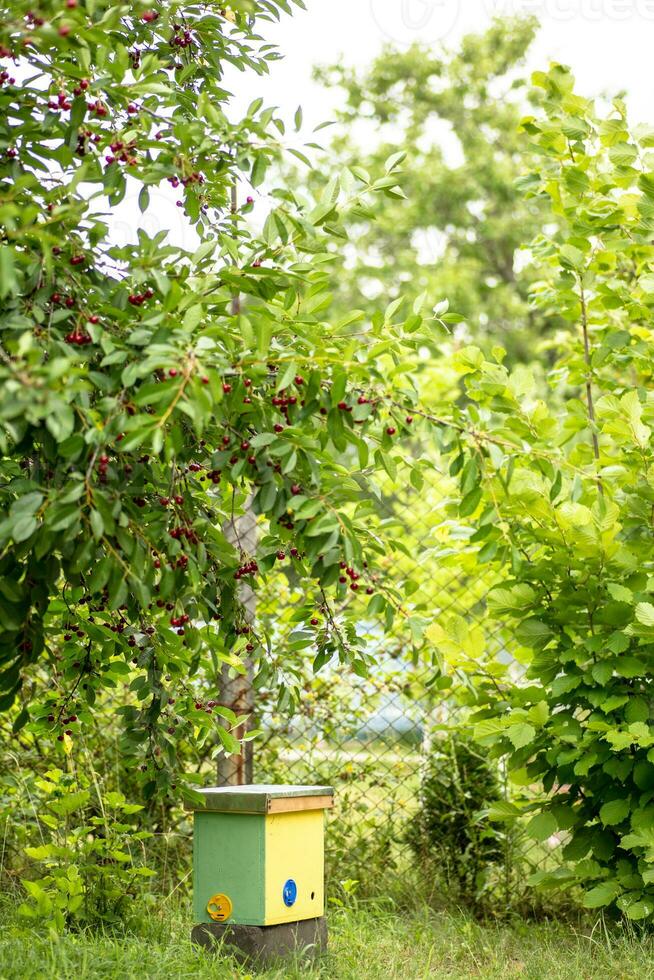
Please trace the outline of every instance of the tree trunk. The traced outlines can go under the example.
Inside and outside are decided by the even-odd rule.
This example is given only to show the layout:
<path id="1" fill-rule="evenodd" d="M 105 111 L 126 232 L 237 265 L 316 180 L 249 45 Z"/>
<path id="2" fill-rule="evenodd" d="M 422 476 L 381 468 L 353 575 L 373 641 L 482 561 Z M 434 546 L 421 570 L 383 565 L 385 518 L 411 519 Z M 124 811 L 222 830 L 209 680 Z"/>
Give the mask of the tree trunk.
<path id="1" fill-rule="evenodd" d="M 254 710 L 253 667 L 252 661 L 248 659 L 245 662 L 245 673 L 238 673 L 226 664 L 222 666 L 219 679 L 220 702 L 238 715 L 247 714 L 251 717 Z M 241 785 L 251 783 L 253 779 L 253 742 L 247 742 L 242 745 L 241 754 L 229 756 L 222 754 L 217 759 L 217 782 L 218 786 Z M 223 528 L 226 538 L 241 551 L 249 555 L 254 555 L 257 541 L 257 525 L 256 518 L 248 505 L 244 514 L 230 522 Z M 245 611 L 245 617 L 248 623 L 254 622 L 256 611 L 256 594 L 252 586 L 244 582 L 239 586 L 239 597 Z M 247 730 L 247 722 L 234 731 L 234 735 L 239 739 L 243 737 Z"/>

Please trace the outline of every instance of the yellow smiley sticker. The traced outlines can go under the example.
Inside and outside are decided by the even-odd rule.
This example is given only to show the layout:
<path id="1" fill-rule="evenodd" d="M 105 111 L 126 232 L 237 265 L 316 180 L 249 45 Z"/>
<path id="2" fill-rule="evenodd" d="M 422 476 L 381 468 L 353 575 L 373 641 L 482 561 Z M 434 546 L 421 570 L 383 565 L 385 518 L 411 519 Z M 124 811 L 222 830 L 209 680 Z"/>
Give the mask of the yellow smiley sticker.
<path id="1" fill-rule="evenodd" d="M 221 922 L 226 920 L 232 915 L 233 908 L 232 902 L 227 895 L 219 893 L 211 897 L 207 905 L 207 912 L 212 920 Z"/>

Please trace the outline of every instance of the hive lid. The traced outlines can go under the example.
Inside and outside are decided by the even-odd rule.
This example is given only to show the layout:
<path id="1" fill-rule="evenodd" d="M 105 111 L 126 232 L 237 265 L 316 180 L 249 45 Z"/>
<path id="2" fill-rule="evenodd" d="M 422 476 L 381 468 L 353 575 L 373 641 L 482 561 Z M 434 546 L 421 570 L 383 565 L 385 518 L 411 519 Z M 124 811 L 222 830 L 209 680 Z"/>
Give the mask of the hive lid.
<path id="1" fill-rule="evenodd" d="M 249 784 L 251 785 L 220 787 L 210 787 L 199 790 L 204 799 L 201 803 L 188 805 L 187 809 L 225 812 L 264 813 L 275 813 L 330 808 L 333 804 L 334 789 L 330 786 L 271 784 Z"/>

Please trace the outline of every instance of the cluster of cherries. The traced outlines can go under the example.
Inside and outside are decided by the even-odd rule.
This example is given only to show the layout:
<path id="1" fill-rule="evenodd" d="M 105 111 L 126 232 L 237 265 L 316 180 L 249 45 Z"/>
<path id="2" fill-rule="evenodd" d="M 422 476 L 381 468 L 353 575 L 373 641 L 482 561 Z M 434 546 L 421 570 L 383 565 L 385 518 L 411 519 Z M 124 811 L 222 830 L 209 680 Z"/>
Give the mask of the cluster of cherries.
<path id="1" fill-rule="evenodd" d="M 252 559 L 241 565 L 234 574 L 234 579 L 238 581 L 243 578 L 249 576 L 253 576 L 258 573 L 259 569 L 256 559 Z"/>
<path id="2" fill-rule="evenodd" d="M 128 301 L 131 305 L 140 306 L 147 300 L 151 299 L 154 295 L 154 291 L 149 287 L 142 293 L 130 293 L 128 297 Z"/>
<path id="3" fill-rule="evenodd" d="M 184 636 L 184 625 L 189 622 L 190 618 L 187 614 L 183 614 L 178 617 L 170 617 L 170 624 L 177 629 L 177 635 Z"/>
<path id="4" fill-rule="evenodd" d="M 16 81 L 15 77 L 10 76 L 9 72 L 4 69 L 0 73 L 0 87 L 6 83 L 10 85 L 14 85 Z"/>
<path id="5" fill-rule="evenodd" d="M 45 19 L 31 11 L 28 11 L 25 15 L 25 19 L 28 25 L 36 27 L 42 27 L 45 23 Z"/>
<path id="6" fill-rule="evenodd" d="M 252 634 L 252 628 L 247 624 L 240 626 L 235 626 L 234 631 L 236 635 L 244 635 L 246 636 Z M 249 640 L 245 648 L 247 652 L 251 652 L 255 649 L 255 645 Z"/>
<path id="7" fill-rule="evenodd" d="M 348 566 L 346 562 L 340 561 L 339 566 L 342 573 L 339 577 L 339 583 L 346 584 L 349 577 L 350 581 L 350 589 L 355 592 L 359 590 L 358 580 L 362 577 L 350 566 Z M 371 594 L 375 591 L 370 585 L 366 590 L 367 594 Z"/>
<path id="8" fill-rule="evenodd" d="M 63 741 L 65 736 L 72 737 L 74 733 L 72 729 L 68 728 L 62 733 L 57 736 L 57 741 Z M 61 724 L 66 725 L 77 721 L 77 715 L 72 715 L 62 720 Z M 50 722 L 51 718 L 54 722 L 54 716 L 49 714 L 48 719 Z"/>
<path id="9" fill-rule="evenodd" d="M 77 155 L 81 156 L 85 156 L 88 151 L 88 143 L 91 142 L 97 145 L 102 141 L 102 137 L 99 133 L 94 135 L 91 130 L 80 130 L 78 132 L 76 150 Z"/>
<path id="10" fill-rule="evenodd" d="M 184 177 L 180 177 L 176 175 L 170 176 L 166 179 L 174 189 L 181 185 L 185 187 L 194 184 L 205 184 L 205 176 L 198 171 L 194 171 L 189 175 Z"/>
<path id="11" fill-rule="evenodd" d="M 206 702 L 206 708 L 204 702 L 198 700 L 194 704 L 195 709 L 198 710 L 204 711 L 208 714 L 212 715 L 212 709 L 219 703 L 215 700 L 211 699 Z"/>
<path id="12" fill-rule="evenodd" d="M 108 116 L 108 109 L 99 99 L 94 102 L 88 104 L 88 109 L 96 115 L 101 118 Z"/>
<path id="13" fill-rule="evenodd" d="M 297 396 L 292 394 L 288 395 L 283 393 L 278 395 L 273 395 L 271 399 L 271 404 L 279 409 L 281 413 L 284 417 L 287 424 L 290 424 L 289 414 L 290 406 L 295 406 L 298 402 Z M 304 378 L 298 374 L 294 380 L 296 386 L 301 387 L 304 383 Z M 274 426 L 275 431 L 282 432 L 284 427 L 277 422 Z M 304 406 L 304 399 L 299 403 Z"/>
<path id="14" fill-rule="evenodd" d="M 170 46 L 184 49 L 192 46 L 194 42 L 190 30 L 184 28 L 182 25 L 174 24 L 173 27 L 174 33 L 170 40 Z"/>
<path id="15" fill-rule="evenodd" d="M 68 111 L 72 108 L 72 104 L 69 99 L 66 93 L 62 91 L 60 91 L 57 96 L 56 100 L 52 98 L 48 100 L 48 108 L 57 111 Z"/>
<path id="16" fill-rule="evenodd" d="M 138 162 L 135 154 L 136 141 L 133 141 L 126 145 L 121 141 L 118 140 L 111 143 L 109 148 L 112 152 L 104 157 L 108 165 L 110 165 L 116 162 L 121 162 L 131 166 L 135 165 Z"/>
<path id="17" fill-rule="evenodd" d="M 187 540 L 190 544 L 198 544 L 200 539 L 195 531 L 191 527 L 185 526 L 179 526 L 170 529 L 168 533 L 171 538 L 175 540 L 180 540 L 183 538 Z"/>
<path id="18" fill-rule="evenodd" d="M 79 328 L 75 328 L 74 330 L 66 334 L 65 337 L 66 342 L 74 346 L 84 346 L 94 343 L 90 335 Z"/>

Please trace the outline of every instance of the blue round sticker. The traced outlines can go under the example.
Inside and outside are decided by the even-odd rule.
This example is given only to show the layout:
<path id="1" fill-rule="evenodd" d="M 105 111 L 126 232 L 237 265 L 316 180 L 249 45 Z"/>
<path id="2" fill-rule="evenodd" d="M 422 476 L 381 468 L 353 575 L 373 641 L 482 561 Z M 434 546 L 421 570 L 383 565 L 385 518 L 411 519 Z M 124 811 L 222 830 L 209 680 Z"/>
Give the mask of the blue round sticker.
<path id="1" fill-rule="evenodd" d="M 283 886 L 283 900 L 286 906 L 289 907 L 293 906 L 297 898 L 297 887 L 296 882 L 292 879 L 288 879 Z"/>

